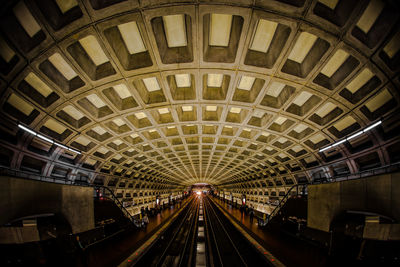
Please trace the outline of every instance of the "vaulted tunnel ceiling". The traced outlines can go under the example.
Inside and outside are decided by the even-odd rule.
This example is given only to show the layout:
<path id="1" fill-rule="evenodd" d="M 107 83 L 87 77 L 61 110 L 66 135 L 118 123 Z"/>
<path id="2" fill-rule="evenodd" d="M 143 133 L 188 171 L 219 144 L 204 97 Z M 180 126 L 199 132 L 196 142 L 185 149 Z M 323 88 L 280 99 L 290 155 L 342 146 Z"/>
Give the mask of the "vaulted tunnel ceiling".
<path id="1" fill-rule="evenodd" d="M 399 25 L 399 10 L 395 1 L 318 0 L 246 1 L 128 1 L 72 0 L 66 1 L 38 0 L 34 1 L 8 1 L 2 11 L 0 46 L 0 79 L 2 118 L 1 164 L 16 169 L 33 171 L 48 176 L 86 176 L 93 182 L 96 177 L 126 179 L 142 178 L 160 184 L 181 185 L 205 182 L 217 185 L 230 185 L 259 180 L 252 186 L 278 186 L 307 181 L 314 173 L 327 172 L 331 175 L 350 173 L 399 161 L 399 79 L 400 36 Z M 18 122 L 45 136 L 82 152 L 77 154 L 51 144 L 18 129 Z M 384 121 L 379 127 L 323 152 L 319 149 L 340 140 L 380 120 Z"/>

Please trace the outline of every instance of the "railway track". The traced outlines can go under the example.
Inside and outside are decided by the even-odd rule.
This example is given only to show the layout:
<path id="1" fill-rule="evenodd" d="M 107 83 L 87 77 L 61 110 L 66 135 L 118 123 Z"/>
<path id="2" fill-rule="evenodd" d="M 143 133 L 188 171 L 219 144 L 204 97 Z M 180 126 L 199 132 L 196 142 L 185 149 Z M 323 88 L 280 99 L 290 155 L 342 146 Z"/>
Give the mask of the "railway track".
<path id="1" fill-rule="evenodd" d="M 162 235 L 146 252 L 142 257 L 132 264 L 132 266 L 148 266 L 167 267 L 194 266 L 195 257 L 194 259 L 195 252 L 197 227 L 199 208 L 199 199 L 195 196 L 191 202 L 174 221 Z"/>
<path id="2" fill-rule="evenodd" d="M 257 250 L 251 244 L 232 224 L 218 209 L 214 203 L 208 197 L 204 197 L 204 216 L 206 240 L 207 252 L 208 250 L 207 266 L 217 267 L 230 266 L 272 266 L 262 254 Z"/>
<path id="3" fill-rule="evenodd" d="M 275 266 L 259 251 L 253 245 L 229 220 L 218 208 L 214 202 L 207 196 L 202 197 L 194 197 L 178 216 L 162 234 L 132 266 L 182 267 L 180 266 L 190 267 L 195 266 L 200 267 L 249 266 Z"/>

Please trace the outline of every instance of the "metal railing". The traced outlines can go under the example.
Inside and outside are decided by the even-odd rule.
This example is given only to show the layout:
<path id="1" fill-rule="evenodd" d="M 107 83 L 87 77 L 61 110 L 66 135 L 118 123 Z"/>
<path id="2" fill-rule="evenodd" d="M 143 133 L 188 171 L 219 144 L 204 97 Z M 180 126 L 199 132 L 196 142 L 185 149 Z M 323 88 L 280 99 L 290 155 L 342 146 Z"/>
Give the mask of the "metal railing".
<path id="1" fill-rule="evenodd" d="M 55 177 L 57 176 L 46 176 L 39 173 L 32 172 L 14 169 L 0 165 L 0 175 L 4 175 L 9 176 L 25 179 L 41 181 L 48 182 L 63 184 L 72 185 L 77 185 L 74 181 L 66 179 Z M 85 184 L 81 185 L 82 184 L 78 184 L 81 186 L 85 186 Z M 89 186 L 88 182 L 86 186 Z"/>
<path id="2" fill-rule="evenodd" d="M 267 215 L 266 223 L 270 222 L 271 220 L 279 211 L 291 196 L 293 196 L 292 192 L 295 188 L 296 190 L 296 196 L 299 195 L 299 187 L 302 187 L 303 191 L 304 192 L 305 192 L 305 188 L 309 185 L 307 184 L 296 184 L 291 187 L 279 202 L 278 204 L 268 216 Z"/>
<path id="3" fill-rule="evenodd" d="M 129 220 L 130 221 L 133 223 L 134 223 L 134 219 L 133 217 L 128 210 L 124 207 L 122 202 L 116 197 L 113 191 L 109 188 L 105 186 L 96 185 L 90 186 L 89 184 L 89 186 L 94 188 L 96 191 L 98 197 L 100 197 L 100 193 L 103 195 L 101 196 L 111 200 L 115 203 Z"/>
<path id="4" fill-rule="evenodd" d="M 324 179 L 328 182 L 334 182 L 348 180 L 359 179 L 368 177 L 376 175 L 383 174 L 392 173 L 400 170 L 400 162 L 395 162 L 397 163 L 394 163 L 378 167 L 362 171 L 352 174 L 350 174 L 336 175 L 332 177 L 325 177 Z M 312 181 L 311 184 L 319 184 L 319 182 Z"/>

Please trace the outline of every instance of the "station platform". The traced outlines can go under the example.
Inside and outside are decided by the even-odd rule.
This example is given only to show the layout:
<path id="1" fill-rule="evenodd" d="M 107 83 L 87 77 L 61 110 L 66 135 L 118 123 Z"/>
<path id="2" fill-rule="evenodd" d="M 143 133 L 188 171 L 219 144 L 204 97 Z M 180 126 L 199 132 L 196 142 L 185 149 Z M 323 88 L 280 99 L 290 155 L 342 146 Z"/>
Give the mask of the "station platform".
<path id="1" fill-rule="evenodd" d="M 315 266 L 329 266 L 329 265 L 326 253 L 320 248 L 304 241 L 278 232 L 273 232 L 265 228 L 260 228 L 257 223 L 257 219 L 255 217 L 252 222 L 249 215 L 241 212 L 241 211 L 228 203 L 213 196 L 212 200 L 219 205 L 238 222 L 244 227 L 246 231 L 268 250 L 285 265 L 290 266 L 302 266 L 306 267 Z"/>
<path id="2" fill-rule="evenodd" d="M 165 223 L 170 219 L 173 214 L 180 210 L 180 207 L 189 199 L 184 199 L 181 203 L 177 203 L 173 206 L 168 207 L 164 209 L 159 213 L 153 217 L 149 217 L 149 222 L 145 228 L 140 228 L 127 232 L 123 232 L 111 238 L 105 242 L 100 243 L 87 248 L 84 252 L 86 254 L 82 257 L 85 258 L 86 264 L 81 263 L 81 266 L 94 266 L 98 267 L 107 266 L 115 266 L 117 263 L 122 261 L 145 242 Z"/>

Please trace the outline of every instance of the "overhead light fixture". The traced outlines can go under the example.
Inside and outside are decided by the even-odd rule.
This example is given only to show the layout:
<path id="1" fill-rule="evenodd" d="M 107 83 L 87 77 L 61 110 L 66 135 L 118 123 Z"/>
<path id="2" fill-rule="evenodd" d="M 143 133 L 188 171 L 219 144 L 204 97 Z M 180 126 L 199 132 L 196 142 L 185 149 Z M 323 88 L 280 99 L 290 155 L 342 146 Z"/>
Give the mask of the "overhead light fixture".
<path id="1" fill-rule="evenodd" d="M 335 147 L 345 142 L 355 138 L 356 137 L 376 127 L 382 123 L 382 121 L 380 120 L 375 123 L 369 126 L 363 130 L 360 131 L 346 138 L 336 142 L 326 147 L 319 150 L 319 152 L 322 152 L 334 147 Z"/>
<path id="2" fill-rule="evenodd" d="M 55 142 L 52 140 L 51 139 L 39 134 L 37 134 L 36 137 L 37 137 L 52 144 Z"/>
<path id="3" fill-rule="evenodd" d="M 322 152 L 327 150 L 331 148 L 332 146 L 331 145 L 329 146 L 319 150 L 319 152 Z"/>
<path id="4" fill-rule="evenodd" d="M 35 136 L 37 135 L 36 132 L 35 132 L 32 130 L 20 124 L 19 123 L 18 127 L 31 134 Z"/>
<path id="5" fill-rule="evenodd" d="M 77 154 L 82 154 L 77 150 L 73 149 L 69 147 L 68 146 L 68 150 Z"/>
<path id="6" fill-rule="evenodd" d="M 60 143 L 56 142 L 53 140 L 47 137 L 37 133 L 36 132 L 21 124 L 18 124 L 18 127 L 23 130 L 43 140 L 52 144 L 54 144 L 64 149 L 68 150 L 77 154 L 81 154 L 81 152 L 64 145 Z"/>
<path id="7" fill-rule="evenodd" d="M 354 134 L 347 138 L 346 139 L 346 140 L 350 140 L 362 134 L 364 132 L 361 131 L 359 132 L 358 132 Z"/>
<path id="8" fill-rule="evenodd" d="M 331 147 L 334 147 L 339 145 L 347 141 L 347 139 L 343 139 L 343 140 L 337 142 L 331 145 Z"/>
<path id="9" fill-rule="evenodd" d="M 376 127 L 382 123 L 381 119 L 380 121 L 377 122 L 364 129 L 363 132 L 364 133 Z"/>
<path id="10" fill-rule="evenodd" d="M 54 143 L 54 144 L 64 149 L 68 150 L 68 147 L 62 144 L 55 142 Z"/>

